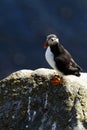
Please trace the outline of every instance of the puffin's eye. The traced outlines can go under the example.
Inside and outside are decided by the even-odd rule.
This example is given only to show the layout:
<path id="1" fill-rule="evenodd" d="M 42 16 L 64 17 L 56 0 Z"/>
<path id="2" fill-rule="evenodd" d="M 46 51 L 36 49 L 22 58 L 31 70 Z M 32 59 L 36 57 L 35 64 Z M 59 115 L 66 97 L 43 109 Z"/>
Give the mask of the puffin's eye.
<path id="1" fill-rule="evenodd" d="M 52 41 L 54 41 L 53 37 L 51 40 Z"/>

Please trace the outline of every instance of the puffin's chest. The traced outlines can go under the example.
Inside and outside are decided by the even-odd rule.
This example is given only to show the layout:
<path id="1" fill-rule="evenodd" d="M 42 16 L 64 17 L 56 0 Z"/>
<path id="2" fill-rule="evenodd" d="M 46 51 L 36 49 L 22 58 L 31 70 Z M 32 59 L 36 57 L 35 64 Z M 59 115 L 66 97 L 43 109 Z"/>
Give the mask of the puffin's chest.
<path id="1" fill-rule="evenodd" d="M 51 52 L 50 47 L 48 47 L 45 54 L 45 57 L 47 61 L 52 68 L 57 69 L 55 64 L 54 57 L 53 53 Z"/>

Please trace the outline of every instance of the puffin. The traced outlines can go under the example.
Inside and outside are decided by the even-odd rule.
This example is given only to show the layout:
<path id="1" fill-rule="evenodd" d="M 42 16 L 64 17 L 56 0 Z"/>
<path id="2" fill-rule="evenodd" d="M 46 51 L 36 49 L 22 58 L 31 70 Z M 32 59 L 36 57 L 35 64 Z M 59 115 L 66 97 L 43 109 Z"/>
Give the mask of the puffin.
<path id="1" fill-rule="evenodd" d="M 45 41 L 44 44 L 44 48 L 46 48 L 45 56 L 46 60 L 51 67 L 58 72 L 58 74 L 62 76 L 65 75 L 74 75 L 78 77 L 82 74 L 80 74 L 81 68 L 74 60 L 71 55 L 63 46 L 60 42 L 58 37 L 54 34 L 51 34 L 47 36 Z M 59 78 L 55 77 L 53 81 L 54 84 L 61 82 L 61 79 L 58 77 Z"/>

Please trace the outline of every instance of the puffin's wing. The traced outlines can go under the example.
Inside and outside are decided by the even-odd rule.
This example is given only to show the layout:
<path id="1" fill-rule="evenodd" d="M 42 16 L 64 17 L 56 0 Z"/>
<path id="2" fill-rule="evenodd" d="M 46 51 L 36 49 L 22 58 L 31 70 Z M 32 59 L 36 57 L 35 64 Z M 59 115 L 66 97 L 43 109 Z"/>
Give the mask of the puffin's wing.
<path id="1" fill-rule="evenodd" d="M 64 55 L 59 55 L 61 56 L 55 57 L 56 67 L 61 71 L 65 73 L 63 74 L 75 74 L 73 73 L 78 72 L 79 74 L 80 68 L 75 62 L 72 58 L 72 57 Z"/>
<path id="2" fill-rule="evenodd" d="M 80 72 L 81 68 L 72 58 L 71 58 L 69 66 L 70 69 L 75 69 L 75 68 L 79 70 Z"/>

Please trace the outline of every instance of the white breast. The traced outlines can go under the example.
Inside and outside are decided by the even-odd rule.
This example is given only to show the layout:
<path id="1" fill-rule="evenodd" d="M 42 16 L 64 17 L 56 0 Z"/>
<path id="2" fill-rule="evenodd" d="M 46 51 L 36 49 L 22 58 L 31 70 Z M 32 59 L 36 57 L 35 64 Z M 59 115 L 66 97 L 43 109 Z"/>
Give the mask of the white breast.
<path id="1" fill-rule="evenodd" d="M 45 54 L 45 57 L 48 63 L 52 68 L 57 70 L 54 60 L 54 56 L 50 49 L 50 47 L 48 47 Z"/>
<path id="2" fill-rule="evenodd" d="M 45 57 L 48 63 L 51 67 L 57 71 L 58 71 L 58 74 L 62 76 L 64 74 L 57 69 L 59 68 L 56 68 L 55 61 L 54 60 L 54 56 L 50 49 L 50 47 L 48 47 L 45 54 Z"/>

